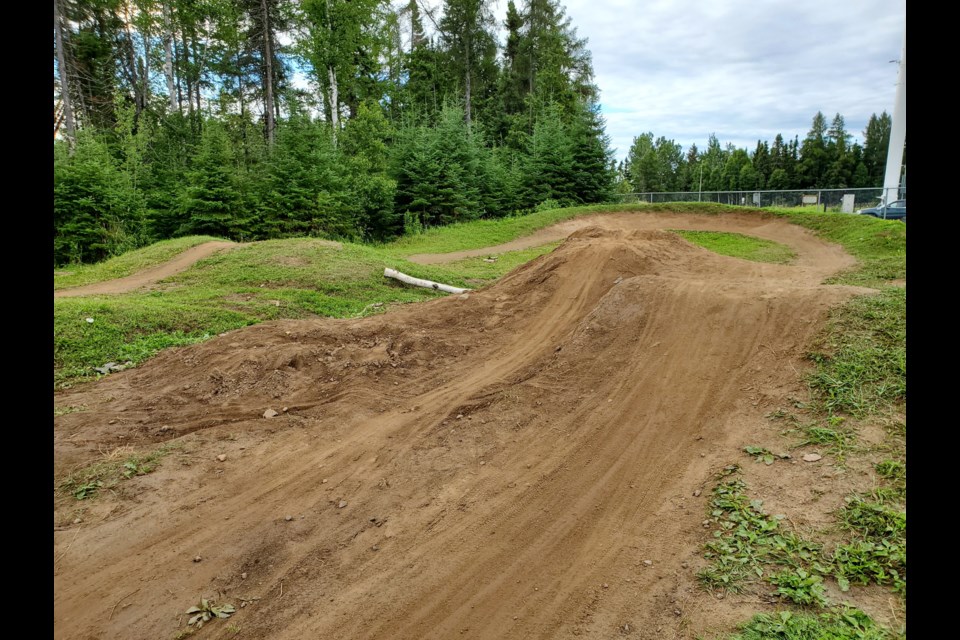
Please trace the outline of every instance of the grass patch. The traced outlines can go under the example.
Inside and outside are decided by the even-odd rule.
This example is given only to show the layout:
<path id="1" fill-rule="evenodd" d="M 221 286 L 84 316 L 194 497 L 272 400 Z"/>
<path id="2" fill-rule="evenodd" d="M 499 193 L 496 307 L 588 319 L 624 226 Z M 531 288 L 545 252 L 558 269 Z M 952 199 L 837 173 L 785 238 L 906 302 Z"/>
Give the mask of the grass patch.
<path id="1" fill-rule="evenodd" d="M 906 225 L 898 221 L 883 220 L 859 215 L 804 212 L 800 210 L 770 208 L 762 210 L 787 219 L 791 223 L 810 229 L 823 238 L 841 245 L 861 263 L 857 267 L 829 279 L 828 283 L 855 285 L 873 287 L 883 286 L 890 281 L 906 278 Z"/>
<path id="2" fill-rule="evenodd" d="M 75 406 L 54 407 L 54 417 L 57 417 L 73 413 L 85 411 L 88 407 L 84 405 Z"/>
<path id="3" fill-rule="evenodd" d="M 817 365 L 810 381 L 822 410 L 831 413 L 845 412 L 860 417 L 875 413 L 890 413 L 906 401 L 906 293 L 904 289 L 886 286 L 878 295 L 858 297 L 833 310 L 826 331 L 819 336 L 809 356 Z"/>
<path id="4" fill-rule="evenodd" d="M 95 264 L 86 264 L 70 265 L 54 270 L 54 290 L 80 286 L 128 276 L 140 270 L 166 262 L 185 250 L 206 242 L 224 239 L 208 236 L 189 236 L 158 242 L 137 250 L 131 251 Z"/>
<path id="5" fill-rule="evenodd" d="M 61 482 L 58 488 L 63 495 L 71 495 L 78 500 L 91 499 L 104 490 L 110 490 L 123 481 L 134 477 L 148 474 L 156 469 L 161 459 L 172 451 L 173 446 L 165 445 L 147 454 L 138 454 L 133 452 L 132 447 L 120 447 L 105 455 L 103 459 L 97 462 L 72 473 Z"/>
<path id="6" fill-rule="evenodd" d="M 896 637 L 892 632 L 879 626 L 866 614 L 859 610 L 851 608 L 843 608 L 836 611 L 818 614 L 799 614 L 788 611 L 782 611 L 776 614 L 758 614 L 748 622 L 741 626 L 739 633 L 729 636 L 727 640 L 889 640 Z"/>
<path id="7" fill-rule="evenodd" d="M 749 585 L 762 579 L 776 587 L 776 595 L 797 605 L 828 607 L 824 581 L 827 576 L 835 579 L 841 591 L 847 591 L 851 583 L 891 585 L 896 593 L 906 593 L 906 527 L 905 512 L 894 506 L 866 501 L 858 496 L 852 497 L 838 515 L 841 528 L 853 533 L 856 539 L 838 545 L 832 554 L 825 552 L 822 543 L 805 539 L 782 526 L 783 516 L 765 514 L 761 500 L 751 500 L 746 493 L 747 487 L 737 475 L 738 467 L 727 468 L 725 477 L 715 486 L 709 506 L 709 514 L 716 526 L 712 540 L 705 544 L 704 557 L 713 563 L 697 575 L 701 585 L 710 590 L 720 589 L 736 593 L 748 590 Z"/>
<path id="8" fill-rule="evenodd" d="M 780 243 L 736 233 L 700 231 L 670 230 L 692 243 L 719 254 L 752 261 L 782 264 L 791 263 L 796 257 L 796 253 L 789 247 Z"/>

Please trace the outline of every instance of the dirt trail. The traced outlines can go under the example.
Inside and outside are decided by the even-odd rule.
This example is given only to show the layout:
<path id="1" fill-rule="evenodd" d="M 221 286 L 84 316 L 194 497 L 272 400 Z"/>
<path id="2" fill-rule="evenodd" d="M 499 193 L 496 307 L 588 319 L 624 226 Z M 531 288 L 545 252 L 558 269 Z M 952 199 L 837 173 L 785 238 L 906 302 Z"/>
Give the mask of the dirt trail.
<path id="1" fill-rule="evenodd" d="M 237 247 L 236 243 L 225 241 L 210 241 L 185 250 L 169 261 L 143 270 L 122 278 L 66 289 L 54 290 L 54 298 L 82 296 L 90 295 L 126 293 L 158 282 L 163 279 L 186 270 L 198 261 L 209 256 L 218 251 Z"/>
<path id="2" fill-rule="evenodd" d="M 239 625 L 242 638 L 444 639 L 449 638 L 610 638 L 626 632 L 645 638 L 693 638 L 698 631 L 748 618 L 756 604 L 714 600 L 694 586 L 706 533 L 700 525 L 712 476 L 756 430 L 769 429 L 763 416 L 789 393 L 802 393 L 798 378 L 803 353 L 829 307 L 861 290 L 820 284 L 826 276 L 855 264 L 842 250 L 778 219 L 751 215 L 630 214 L 597 215 L 555 250 L 477 292 L 393 309 L 384 315 L 354 320 L 300 320 L 262 324 L 186 348 L 167 351 L 142 366 L 55 396 L 56 406 L 86 406 L 87 410 L 55 418 L 55 480 L 117 446 L 178 445 L 157 470 L 92 501 L 55 500 L 55 638 L 171 638 L 187 624 L 182 613 L 202 595 L 237 605 L 235 617 L 204 627 L 205 638 L 235 637 L 229 625 Z M 717 256 L 659 228 L 713 229 L 753 234 L 790 245 L 799 253 L 795 265 L 770 265 Z M 281 413 L 274 419 L 261 417 L 268 407 Z"/>

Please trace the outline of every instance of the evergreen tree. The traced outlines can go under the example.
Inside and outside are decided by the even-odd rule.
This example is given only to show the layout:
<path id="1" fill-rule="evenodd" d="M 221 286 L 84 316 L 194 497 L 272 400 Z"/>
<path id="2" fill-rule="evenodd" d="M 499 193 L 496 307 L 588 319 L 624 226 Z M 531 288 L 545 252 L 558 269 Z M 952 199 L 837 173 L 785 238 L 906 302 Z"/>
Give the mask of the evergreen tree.
<path id="1" fill-rule="evenodd" d="M 241 238 L 245 226 L 248 222 L 240 195 L 240 186 L 237 179 L 232 151 L 223 126 L 214 119 L 205 123 L 197 154 L 187 175 L 189 182 L 178 198 L 177 217 L 180 223 L 174 235 L 206 234 L 223 237 Z"/>
<path id="2" fill-rule="evenodd" d="M 863 163 L 868 174 L 870 184 L 865 186 L 879 186 L 883 184 L 886 161 L 892 124 L 892 117 L 884 111 L 880 116 L 872 114 L 864 131 Z"/>
<path id="3" fill-rule="evenodd" d="M 800 150 L 800 171 L 805 188 L 827 187 L 827 171 L 830 161 L 826 141 L 827 127 L 826 120 L 822 113 L 818 112 L 814 117 L 811 128 L 806 137 Z"/>
<path id="4" fill-rule="evenodd" d="M 110 154 L 107 145 L 87 131 L 81 130 L 77 134 L 74 152 L 70 154 L 65 143 L 55 144 L 54 160 L 54 266 L 74 262 L 86 262 L 97 261 L 140 246 L 144 234 L 143 201 L 138 191 L 133 187 L 128 174 L 121 170 Z"/>

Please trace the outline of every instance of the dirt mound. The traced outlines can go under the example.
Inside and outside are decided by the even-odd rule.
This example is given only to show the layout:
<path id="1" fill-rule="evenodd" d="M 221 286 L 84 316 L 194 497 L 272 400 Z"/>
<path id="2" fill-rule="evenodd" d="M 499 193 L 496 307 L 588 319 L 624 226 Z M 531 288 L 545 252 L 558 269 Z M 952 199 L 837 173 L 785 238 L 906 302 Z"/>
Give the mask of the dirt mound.
<path id="1" fill-rule="evenodd" d="M 823 275 L 853 263 L 843 253 L 780 221 L 720 221 L 729 231 L 750 228 L 795 247 L 801 257 L 795 266 L 759 264 L 717 256 L 664 231 L 616 227 L 616 215 L 574 233 L 563 245 L 483 290 L 400 308 L 368 319 L 282 321 L 239 330 L 189 348 L 167 351 L 143 366 L 57 396 L 57 404 L 88 407 L 55 420 L 55 479 L 116 446 L 180 445 L 155 473 L 127 481 L 117 495 L 102 496 L 71 526 L 81 503 L 63 498 L 55 502 L 55 637 L 170 638 L 185 625 L 182 614 L 202 594 L 239 607 L 232 621 L 250 638 L 507 638 L 610 637 L 626 624 L 650 636 L 740 619 L 750 608 L 696 598 L 693 564 L 702 538 L 703 499 L 690 498 L 786 393 L 797 392 L 802 353 L 828 308 L 854 290 L 820 285 Z M 227 622 L 213 622 L 209 637 L 229 637 Z"/>

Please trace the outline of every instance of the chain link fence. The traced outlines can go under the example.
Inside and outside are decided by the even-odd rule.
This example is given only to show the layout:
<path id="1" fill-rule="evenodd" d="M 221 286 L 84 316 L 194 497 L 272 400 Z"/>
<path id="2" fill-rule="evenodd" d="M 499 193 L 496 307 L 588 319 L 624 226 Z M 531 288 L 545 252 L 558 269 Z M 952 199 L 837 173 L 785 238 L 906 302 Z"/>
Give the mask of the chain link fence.
<path id="1" fill-rule="evenodd" d="M 871 188 L 783 190 L 718 191 L 658 193 L 634 193 L 620 194 L 620 203 L 648 202 L 653 203 L 686 202 L 712 202 L 729 205 L 755 207 L 804 207 L 836 212 L 853 213 L 860 209 L 874 206 L 879 203 L 884 192 L 883 187 Z M 885 201 L 889 203 L 899 199 L 906 199 L 905 188 L 891 188 Z"/>

